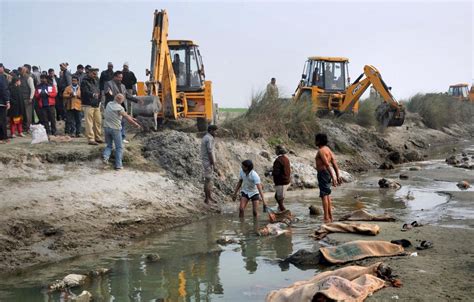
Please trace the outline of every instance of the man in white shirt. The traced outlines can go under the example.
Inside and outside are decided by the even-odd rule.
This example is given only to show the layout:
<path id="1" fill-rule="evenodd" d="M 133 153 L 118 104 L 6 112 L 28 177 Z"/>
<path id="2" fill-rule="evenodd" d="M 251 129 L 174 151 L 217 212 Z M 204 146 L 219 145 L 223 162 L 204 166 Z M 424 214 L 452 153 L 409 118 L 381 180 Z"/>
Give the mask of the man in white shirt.
<path id="1" fill-rule="evenodd" d="M 242 164 L 239 177 L 239 181 L 235 189 L 233 196 L 233 200 L 237 199 L 237 195 L 240 189 L 241 196 L 240 198 L 239 217 L 242 218 L 244 217 L 244 211 L 249 201 L 252 201 L 253 211 L 253 216 L 256 217 L 259 215 L 257 209 L 259 200 L 262 200 L 263 206 L 263 210 L 265 213 L 267 209 L 267 205 L 264 199 L 263 189 L 260 178 L 254 169 L 252 160 L 244 160 Z"/>

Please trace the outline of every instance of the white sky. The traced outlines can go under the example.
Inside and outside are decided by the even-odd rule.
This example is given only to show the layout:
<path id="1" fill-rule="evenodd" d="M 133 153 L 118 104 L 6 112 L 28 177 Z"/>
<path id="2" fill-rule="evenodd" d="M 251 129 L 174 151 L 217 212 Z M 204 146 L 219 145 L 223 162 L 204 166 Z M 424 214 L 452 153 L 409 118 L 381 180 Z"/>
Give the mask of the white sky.
<path id="1" fill-rule="evenodd" d="M 124 61 L 129 61 L 131 70 L 142 80 L 146 79 L 144 71 L 150 65 L 150 42 L 154 9 L 168 9 L 171 39 L 192 39 L 200 45 L 208 80 L 213 80 L 214 99 L 222 107 L 244 107 L 248 105 L 252 93 L 264 89 L 270 78 L 275 77 L 282 93 L 290 96 L 299 81 L 306 57 L 315 55 L 344 56 L 350 59 L 349 72 L 353 81 L 362 72 L 364 64 L 371 64 L 379 69 L 397 99 L 407 98 L 419 92 L 446 91 L 450 84 L 461 82 L 472 83 L 474 76 L 473 14 L 474 8 L 472 1 L 456 2 L 367 1 L 331 2 L 308 1 L 276 2 L 267 1 L 183 2 L 151 1 L 145 2 L 123 1 L 118 2 L 104 1 L 18 1 L 0 0 L 0 61 L 11 69 L 26 63 L 41 66 L 42 70 L 52 67 L 57 71 L 59 62 L 68 61 L 74 72 L 76 64 L 91 65 L 104 70 L 108 61 L 112 61 L 116 68 L 121 68 Z"/>

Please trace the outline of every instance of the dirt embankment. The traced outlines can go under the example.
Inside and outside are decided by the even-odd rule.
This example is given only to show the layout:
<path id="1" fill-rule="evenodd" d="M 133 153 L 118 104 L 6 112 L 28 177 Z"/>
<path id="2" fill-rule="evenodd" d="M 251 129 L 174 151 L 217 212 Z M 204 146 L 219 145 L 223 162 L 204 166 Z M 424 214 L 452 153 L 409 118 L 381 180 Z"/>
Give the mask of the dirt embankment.
<path id="1" fill-rule="evenodd" d="M 118 172 L 105 168 L 100 161 L 101 147 L 88 146 L 84 139 L 66 143 L 54 143 L 31 146 L 28 139 L 15 139 L 13 143 L 1 146 L 0 161 L 0 269 L 5 272 L 23 269 L 35 264 L 53 261 L 81 254 L 94 253 L 107 249 L 118 249 L 132 242 L 134 238 L 182 224 L 219 211 L 220 205 L 230 201 L 229 196 L 236 182 L 241 160 L 249 159 L 253 160 L 257 171 L 264 180 L 265 190 L 271 190 L 271 177 L 264 177 L 264 173 L 271 167 L 274 158 L 271 143 L 263 138 L 247 141 L 234 140 L 223 130 L 217 144 L 219 172 L 215 182 L 217 198 L 220 203 L 216 206 L 206 206 L 203 202 L 201 175 L 202 169 L 200 158 L 200 134 L 170 130 L 147 134 L 134 139 L 131 145 L 127 145 L 124 159 L 126 170 Z M 388 130 L 383 134 L 352 124 L 344 124 L 332 119 L 322 123 L 321 130 L 327 132 L 343 169 L 351 172 L 365 170 L 379 165 L 389 157 L 396 163 L 406 160 L 418 160 L 429 153 L 430 144 L 459 140 L 465 136 L 468 130 L 455 127 L 441 131 L 428 129 L 414 118 L 408 120 L 403 127 Z M 314 187 L 316 183 L 316 173 L 312 167 L 316 150 L 309 147 L 292 145 L 289 157 L 293 164 L 293 189 L 301 187 Z"/>

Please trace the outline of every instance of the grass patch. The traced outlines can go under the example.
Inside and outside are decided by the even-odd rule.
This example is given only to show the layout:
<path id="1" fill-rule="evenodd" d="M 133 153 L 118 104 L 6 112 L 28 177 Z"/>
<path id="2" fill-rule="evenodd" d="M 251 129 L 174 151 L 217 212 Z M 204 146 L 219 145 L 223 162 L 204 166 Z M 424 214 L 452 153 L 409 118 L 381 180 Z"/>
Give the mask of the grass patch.
<path id="1" fill-rule="evenodd" d="M 290 99 L 284 99 L 266 98 L 262 92 L 253 96 L 251 104 L 248 110 L 243 114 L 233 119 L 227 120 L 223 123 L 223 127 L 229 130 L 234 137 L 244 140 L 248 139 L 261 138 L 266 139 L 269 144 L 294 143 L 300 143 L 309 145 L 313 145 L 314 135 L 319 131 L 318 120 L 315 114 L 311 109 L 311 105 L 301 102 L 295 103 Z"/>
<path id="2" fill-rule="evenodd" d="M 247 112 L 248 108 L 219 108 L 219 111 L 222 112 L 239 113 L 243 113 Z"/>
<path id="3" fill-rule="evenodd" d="M 9 184 L 13 184 L 26 183 L 36 181 L 38 180 L 29 177 L 19 176 L 17 177 L 10 177 L 4 178 L 4 181 Z"/>
<path id="4" fill-rule="evenodd" d="M 279 137 L 271 137 L 269 138 L 268 138 L 267 142 L 270 146 L 275 147 L 278 145 L 280 145 L 284 143 L 283 139 L 282 139 Z"/>
<path id="5" fill-rule="evenodd" d="M 474 104 L 464 101 L 460 101 L 452 97 L 445 94 L 417 94 L 409 100 L 407 107 L 408 111 L 417 113 L 422 117 L 423 121 L 427 127 L 435 129 L 441 129 L 449 126 L 453 124 L 461 124 L 466 123 L 470 124 L 474 123 Z"/>
<path id="6" fill-rule="evenodd" d="M 382 100 L 370 98 L 362 100 L 359 103 L 359 109 L 358 113 L 355 118 L 355 122 L 360 126 L 368 128 L 377 125 L 377 121 L 375 115 L 376 108 L 381 104 Z"/>
<path id="7" fill-rule="evenodd" d="M 354 123 L 366 128 L 371 128 L 369 127 L 377 126 L 377 121 L 375 115 L 376 108 L 380 105 L 384 100 L 367 98 L 359 101 L 359 110 L 357 114 L 353 114 L 349 112 L 342 115 L 337 119 L 341 122 L 348 123 Z"/>
<path id="8" fill-rule="evenodd" d="M 64 177 L 57 175 L 50 175 L 52 176 L 48 176 L 46 180 L 47 181 L 56 181 L 61 179 Z"/>

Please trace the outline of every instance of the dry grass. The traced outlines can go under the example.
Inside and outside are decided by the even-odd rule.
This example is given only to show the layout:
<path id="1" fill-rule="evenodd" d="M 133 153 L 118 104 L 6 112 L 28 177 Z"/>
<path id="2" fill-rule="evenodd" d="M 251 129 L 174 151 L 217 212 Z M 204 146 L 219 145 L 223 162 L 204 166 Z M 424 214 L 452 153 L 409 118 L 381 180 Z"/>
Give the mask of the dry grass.
<path id="1" fill-rule="evenodd" d="M 314 112 L 312 112 L 310 104 L 295 103 L 290 99 L 282 99 L 266 98 L 262 92 L 253 97 L 251 105 L 246 113 L 233 119 L 227 120 L 223 123 L 223 127 L 231 132 L 231 135 L 242 140 L 258 138 L 263 138 L 273 145 L 281 143 L 292 143 L 313 144 L 314 134 L 319 130 L 318 121 Z"/>
<path id="2" fill-rule="evenodd" d="M 442 129 L 443 127 L 447 127 L 453 124 L 470 124 L 474 123 L 474 104 L 464 101 L 460 101 L 445 94 L 417 94 L 408 101 L 407 108 L 409 111 L 418 113 L 422 117 L 425 124 L 427 126 L 434 129 Z"/>

